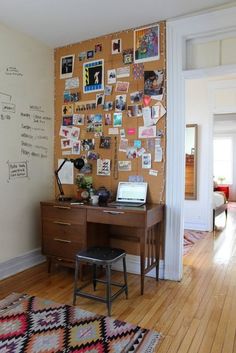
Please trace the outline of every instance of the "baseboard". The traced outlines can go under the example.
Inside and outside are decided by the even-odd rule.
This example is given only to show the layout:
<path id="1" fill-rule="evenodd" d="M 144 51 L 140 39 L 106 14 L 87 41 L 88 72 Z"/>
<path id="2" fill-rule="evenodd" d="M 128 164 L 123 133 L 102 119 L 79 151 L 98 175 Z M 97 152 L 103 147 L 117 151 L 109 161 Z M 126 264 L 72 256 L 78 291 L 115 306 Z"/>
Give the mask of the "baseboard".
<path id="1" fill-rule="evenodd" d="M 1 263 L 0 270 L 0 280 L 16 274 L 43 262 L 47 259 L 41 253 L 41 249 L 36 249 L 32 251 L 12 259 L 6 261 Z M 127 268 L 127 273 L 140 274 L 140 260 L 139 256 L 130 255 L 128 254 L 126 258 Z M 164 278 L 164 261 L 160 259 L 159 266 L 159 278 L 162 279 Z M 113 270 L 123 271 L 122 263 L 120 262 L 112 266 Z M 146 275 L 151 277 L 155 277 L 155 269 L 153 269 Z"/>
<path id="2" fill-rule="evenodd" d="M 3 279 L 16 274 L 17 273 L 25 270 L 32 267 L 45 261 L 45 257 L 41 254 L 41 249 L 35 249 L 31 251 L 22 255 L 6 261 L 1 263 L 0 264 L 0 279 Z"/>
<path id="3" fill-rule="evenodd" d="M 206 224 L 200 223 L 189 222 L 185 222 L 184 225 L 184 229 L 192 230 L 205 231 L 209 231 L 208 226 Z"/>
<path id="4" fill-rule="evenodd" d="M 139 256 L 131 255 L 127 254 L 126 258 L 127 272 L 130 273 L 136 274 L 140 274 L 140 258 Z M 164 262 L 165 261 L 161 260 L 159 262 L 159 278 L 162 279 L 164 278 Z M 112 268 L 118 271 L 123 271 L 123 267 L 122 262 L 118 262 L 112 266 Z M 155 278 L 156 276 L 155 269 L 152 269 L 146 276 L 154 277 Z"/>

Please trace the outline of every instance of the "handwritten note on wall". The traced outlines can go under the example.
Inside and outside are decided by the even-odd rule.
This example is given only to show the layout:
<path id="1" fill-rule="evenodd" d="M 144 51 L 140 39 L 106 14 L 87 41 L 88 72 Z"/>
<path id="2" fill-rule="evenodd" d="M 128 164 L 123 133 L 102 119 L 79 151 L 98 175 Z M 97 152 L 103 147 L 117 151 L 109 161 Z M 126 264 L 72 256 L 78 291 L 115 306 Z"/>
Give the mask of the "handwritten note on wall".
<path id="1" fill-rule="evenodd" d="M 9 180 L 14 180 L 20 178 L 27 178 L 28 176 L 28 163 L 27 161 L 17 162 L 12 162 L 8 161 L 9 176 Z"/>

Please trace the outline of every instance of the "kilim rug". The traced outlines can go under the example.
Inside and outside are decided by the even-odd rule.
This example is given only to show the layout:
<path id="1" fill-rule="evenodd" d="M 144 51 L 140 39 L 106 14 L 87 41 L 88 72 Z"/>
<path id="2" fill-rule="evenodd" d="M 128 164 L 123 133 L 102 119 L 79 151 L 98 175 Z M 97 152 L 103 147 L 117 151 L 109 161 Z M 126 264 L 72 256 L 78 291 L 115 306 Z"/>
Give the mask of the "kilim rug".
<path id="1" fill-rule="evenodd" d="M 201 239 L 204 239 L 209 232 L 200 231 L 190 230 L 184 230 L 184 249 L 183 254 L 186 255 L 191 251 L 195 243 Z"/>
<path id="2" fill-rule="evenodd" d="M 30 353 L 119 353 L 131 352 L 148 353 L 154 352 L 155 347 L 160 338 L 160 333 L 142 328 L 138 326 L 104 316 L 82 310 L 77 307 L 55 303 L 55 302 L 24 294 L 13 293 L 4 299 L 0 301 L 0 353 L 19 353 L 23 352 Z"/>

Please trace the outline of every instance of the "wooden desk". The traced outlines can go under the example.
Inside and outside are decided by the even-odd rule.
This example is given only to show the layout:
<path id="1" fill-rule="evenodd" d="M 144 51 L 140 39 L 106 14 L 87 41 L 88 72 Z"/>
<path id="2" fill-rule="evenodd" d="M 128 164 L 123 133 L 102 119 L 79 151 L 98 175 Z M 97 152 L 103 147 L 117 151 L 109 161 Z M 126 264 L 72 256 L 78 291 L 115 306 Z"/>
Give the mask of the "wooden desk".
<path id="1" fill-rule="evenodd" d="M 75 254 L 82 249 L 91 246 L 102 246 L 109 245 L 109 239 L 117 228 L 122 227 L 126 230 L 126 235 L 121 235 L 121 238 L 139 242 L 140 256 L 141 294 L 144 292 L 144 277 L 152 268 L 156 267 L 156 278 L 158 281 L 160 245 L 160 226 L 163 219 L 163 205 L 153 204 L 148 204 L 142 208 L 118 208 L 83 205 L 73 205 L 67 202 L 50 201 L 46 202 L 41 202 L 42 229 L 42 251 L 47 257 L 50 272 L 52 261 L 59 262 L 66 266 L 74 266 Z M 132 236 L 128 233 L 132 228 Z"/>

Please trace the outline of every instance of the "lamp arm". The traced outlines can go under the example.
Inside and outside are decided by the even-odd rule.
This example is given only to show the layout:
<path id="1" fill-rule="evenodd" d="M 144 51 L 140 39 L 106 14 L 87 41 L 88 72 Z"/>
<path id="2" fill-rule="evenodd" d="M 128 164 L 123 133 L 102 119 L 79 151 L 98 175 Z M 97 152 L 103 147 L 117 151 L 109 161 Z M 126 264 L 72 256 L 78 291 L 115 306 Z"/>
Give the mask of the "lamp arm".
<path id="1" fill-rule="evenodd" d="M 54 172 L 56 179 L 59 191 L 60 191 L 60 195 L 62 195 L 63 197 L 64 193 L 61 182 L 59 176 L 59 174 L 58 174 L 61 169 L 63 166 L 68 160 L 66 157 L 64 160 L 56 171 Z"/>

